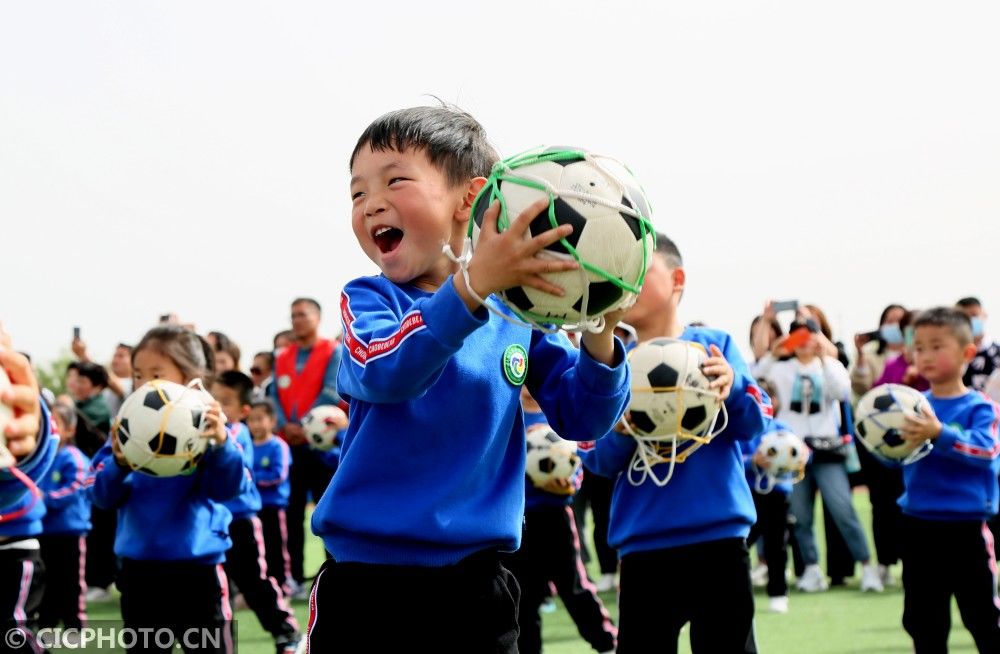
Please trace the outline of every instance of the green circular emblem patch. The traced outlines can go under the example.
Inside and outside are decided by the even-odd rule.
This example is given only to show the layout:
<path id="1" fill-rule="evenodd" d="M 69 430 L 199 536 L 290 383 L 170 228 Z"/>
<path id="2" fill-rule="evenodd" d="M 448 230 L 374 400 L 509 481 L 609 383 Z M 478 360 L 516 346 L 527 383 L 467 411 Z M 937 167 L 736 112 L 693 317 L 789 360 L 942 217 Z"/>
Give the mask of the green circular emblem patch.
<path id="1" fill-rule="evenodd" d="M 503 370 L 506 378 L 512 385 L 519 386 L 523 384 L 526 378 L 528 361 L 527 353 L 524 347 L 518 344 L 512 344 L 505 349 L 503 356 Z"/>

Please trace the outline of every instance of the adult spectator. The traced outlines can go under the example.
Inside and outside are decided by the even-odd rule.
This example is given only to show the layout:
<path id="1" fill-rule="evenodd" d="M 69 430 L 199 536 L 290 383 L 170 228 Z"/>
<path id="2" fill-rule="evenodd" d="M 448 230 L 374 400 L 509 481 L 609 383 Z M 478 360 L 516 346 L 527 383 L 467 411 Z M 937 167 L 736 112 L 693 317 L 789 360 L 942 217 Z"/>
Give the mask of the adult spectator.
<path id="1" fill-rule="evenodd" d="M 250 376 L 254 383 L 254 396 L 255 400 L 267 398 L 270 394 L 270 388 L 273 382 L 274 353 L 267 351 L 262 351 L 255 354 L 253 360 L 250 370 Z"/>
<path id="2" fill-rule="evenodd" d="M 881 377 L 886 362 L 902 353 L 904 346 L 904 337 L 900 323 L 906 313 L 905 308 L 898 304 L 889 304 L 882 312 L 879 319 L 877 335 L 870 333 L 860 333 L 855 335 L 854 340 L 856 355 L 854 364 L 851 368 L 851 382 L 853 392 L 859 397 L 873 387 L 875 381 Z"/>

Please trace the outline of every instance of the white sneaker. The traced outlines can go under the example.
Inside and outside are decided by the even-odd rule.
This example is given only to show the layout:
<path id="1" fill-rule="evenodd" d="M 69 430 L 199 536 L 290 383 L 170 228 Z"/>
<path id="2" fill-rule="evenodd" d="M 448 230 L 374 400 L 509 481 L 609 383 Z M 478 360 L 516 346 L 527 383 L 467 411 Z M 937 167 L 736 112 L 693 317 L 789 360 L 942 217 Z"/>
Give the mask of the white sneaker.
<path id="1" fill-rule="evenodd" d="M 106 602 L 114 598 L 108 588 L 93 587 L 95 588 L 89 588 L 85 595 L 85 600 L 87 603 L 96 602 Z"/>
<path id="2" fill-rule="evenodd" d="M 827 580 L 818 564 L 812 564 L 806 566 L 802 576 L 799 579 L 796 586 L 800 591 L 811 593 L 816 592 L 822 592 L 827 590 L 829 586 Z"/>
<path id="3" fill-rule="evenodd" d="M 880 564 L 878 567 L 879 576 L 884 588 L 896 587 L 896 581 L 889 567 Z"/>
<path id="4" fill-rule="evenodd" d="M 863 593 L 869 591 L 879 593 L 883 592 L 884 588 L 878 568 L 873 564 L 863 566 L 860 589 Z"/>
<path id="5" fill-rule="evenodd" d="M 595 586 L 598 592 L 607 592 L 615 589 L 615 575 L 611 573 L 602 574 Z"/>
<path id="6" fill-rule="evenodd" d="M 773 597 L 769 597 L 769 610 L 774 613 L 784 614 L 789 612 L 789 600 L 788 596 L 775 596 Z"/>
<path id="7" fill-rule="evenodd" d="M 768 580 L 768 567 L 766 563 L 760 563 L 751 570 L 751 579 L 753 587 L 766 587 Z"/>

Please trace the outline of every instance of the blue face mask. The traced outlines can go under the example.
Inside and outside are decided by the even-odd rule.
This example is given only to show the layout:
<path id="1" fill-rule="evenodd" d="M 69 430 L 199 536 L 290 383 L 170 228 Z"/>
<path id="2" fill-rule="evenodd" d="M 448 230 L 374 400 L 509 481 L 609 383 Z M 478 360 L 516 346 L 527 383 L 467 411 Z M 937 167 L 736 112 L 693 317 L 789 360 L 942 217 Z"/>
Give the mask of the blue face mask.
<path id="1" fill-rule="evenodd" d="M 888 323 L 881 326 L 879 330 L 880 337 L 887 345 L 899 345 L 904 344 L 904 335 L 898 323 Z"/>
<path id="2" fill-rule="evenodd" d="M 984 324 L 981 318 L 977 317 L 972 317 L 970 320 L 971 324 L 973 337 L 977 338 L 983 335 L 984 331 Z"/>

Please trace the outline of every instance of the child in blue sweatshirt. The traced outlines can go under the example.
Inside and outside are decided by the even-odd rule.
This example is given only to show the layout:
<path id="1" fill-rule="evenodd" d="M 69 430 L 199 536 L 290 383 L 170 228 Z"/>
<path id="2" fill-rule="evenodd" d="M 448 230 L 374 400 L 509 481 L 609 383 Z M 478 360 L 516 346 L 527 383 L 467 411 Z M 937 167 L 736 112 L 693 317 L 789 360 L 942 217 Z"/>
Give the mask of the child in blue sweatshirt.
<path id="1" fill-rule="evenodd" d="M 85 580 L 86 536 L 91 529 L 88 472 L 91 461 L 73 443 L 78 413 L 74 408 L 57 403 L 51 411 L 60 434 L 60 444 L 53 466 L 38 486 L 44 493 L 46 512 L 43 522 L 43 534 L 40 539 L 41 553 L 47 579 L 42 603 L 39 613 L 40 627 L 55 627 L 61 622 L 68 628 L 83 628 L 87 621 L 85 595 L 87 588 Z"/>
<path id="2" fill-rule="evenodd" d="M 244 476 L 239 494 L 224 503 L 233 515 L 229 530 L 232 546 L 226 554 L 225 570 L 228 577 L 242 593 L 247 605 L 255 614 L 263 627 L 274 638 L 278 654 L 293 654 L 299 640 L 298 625 L 280 585 L 269 572 L 266 562 L 262 522 L 256 513 L 262 508 L 262 500 L 253 477 L 254 451 L 251 435 L 246 425 L 240 422 L 250 414 L 254 382 L 240 371 L 230 370 L 218 374 L 209 388 L 230 422 L 225 426 L 242 454 L 244 464 Z"/>
<path id="3" fill-rule="evenodd" d="M 500 552 L 518 548 L 524 504 L 525 442 L 519 388 L 526 383 L 556 431 L 567 439 L 588 440 L 606 432 L 616 422 L 629 398 L 629 377 L 622 346 L 612 333 L 619 316 L 609 316 L 603 332 L 584 334 L 579 352 L 563 334 L 545 334 L 504 320 L 481 305 L 477 296 L 499 312 L 508 312 L 491 294 L 523 283 L 553 293 L 563 292 L 539 274 L 577 268 L 575 262 L 541 260 L 533 255 L 573 230 L 565 225 L 526 241 L 528 223 L 547 207 L 538 202 L 514 220 L 509 230 L 497 233 L 498 204 L 490 208 L 466 278 L 442 252 L 443 245 L 461 253 L 473 201 L 498 157 L 474 118 L 452 107 L 422 107 L 395 111 L 376 120 L 363 132 L 351 157 L 352 227 L 362 249 L 383 273 L 348 282 L 341 299 L 345 352 L 338 378 L 338 391 L 350 404 L 350 425 L 344 438 L 338 471 L 312 516 L 312 527 L 333 557 L 318 572 L 310 598 L 309 651 L 409 651 L 422 645 L 436 652 L 515 652 L 518 586 L 500 562 Z"/>
<path id="4" fill-rule="evenodd" d="M 287 544 L 288 534 L 286 512 L 290 494 L 289 470 L 292 459 L 287 442 L 274 434 L 275 420 L 275 408 L 270 400 L 253 402 L 247 421 L 253 442 L 254 462 L 254 479 L 261 498 L 262 508 L 258 514 L 263 532 L 267 570 L 288 598 L 292 593 L 288 583 L 291 579 L 291 565 Z"/>
<path id="5" fill-rule="evenodd" d="M 37 625 L 38 611 L 44 590 L 39 538 L 42 532 L 45 509 L 42 494 L 37 485 L 49 470 L 56 456 L 59 439 L 47 408 L 41 399 L 38 385 L 28 359 L 12 349 L 9 336 L 0 327 L 0 374 L 11 383 L 0 386 L 0 426 L 6 441 L 6 448 L 16 463 L 13 467 L 0 469 L 0 613 L 4 635 L 11 634 L 11 629 L 20 628 L 21 632 L 5 641 L 6 651 L 35 652 L 34 631 Z"/>
<path id="6" fill-rule="evenodd" d="M 553 584 L 582 637 L 598 652 L 614 652 L 617 630 L 599 597 L 596 588 L 587 575 L 581 556 L 581 544 L 571 503 L 582 481 L 583 471 L 581 466 L 571 480 L 555 479 L 544 487 L 536 487 L 529 477 L 525 477 L 525 509 L 524 532 L 520 548 L 505 561 L 517 580 L 521 591 L 519 614 L 520 634 L 518 640 L 518 654 L 539 654 L 543 651 L 540 607 L 549 593 L 549 582 Z M 526 389 L 522 388 L 521 398 L 525 425 L 528 430 L 542 426 L 547 429 L 547 419 Z"/>
<path id="7" fill-rule="evenodd" d="M 657 234 L 656 249 L 639 298 L 626 315 L 627 322 L 636 328 L 639 343 L 657 337 L 673 337 L 702 344 L 710 354 L 702 369 L 725 402 L 729 417 L 728 427 L 684 462 L 676 465 L 669 483 L 661 488 L 646 476 L 635 486 L 626 474 L 637 448 L 635 439 L 623 433 L 610 433 L 582 455 L 590 470 L 616 480 L 612 502 L 609 543 L 621 551 L 618 653 L 677 651 L 679 632 L 685 623 L 691 622 L 690 638 L 693 653 L 756 652 L 753 630 L 754 605 L 745 540 L 756 517 L 737 440 L 751 440 L 769 424 L 772 413 L 768 398 L 755 384 L 731 336 L 714 329 L 683 327 L 676 314 L 686 279 L 680 252 L 668 237 Z M 664 478 L 668 464 L 657 464 L 657 475 Z"/>
<path id="8" fill-rule="evenodd" d="M 934 445 L 928 456 L 903 467 L 904 492 L 898 501 L 904 515 L 904 533 L 902 551 L 904 600 L 903 625 L 913 640 L 916 653 L 947 651 L 951 598 L 954 594 L 964 623 L 981 653 L 1000 653 L 1000 602 L 997 598 L 997 568 L 993 538 L 985 522 L 998 512 L 998 474 L 1000 470 L 1000 408 L 981 393 L 967 389 L 962 382 L 963 369 L 976 354 L 970 321 L 963 313 L 949 308 L 935 308 L 920 314 L 915 321 L 915 361 L 919 374 L 931 383 L 927 396 L 932 410 L 923 415 L 907 419 L 900 435 L 916 445 L 928 440 Z"/>
<path id="9" fill-rule="evenodd" d="M 191 474 L 163 478 L 132 471 L 121 452 L 117 435 L 94 456 L 93 505 L 118 511 L 115 551 L 122 561 L 118 581 L 124 626 L 133 629 L 169 629 L 183 646 L 188 629 L 205 629 L 197 634 L 202 652 L 232 652 L 231 624 L 232 612 L 223 560 L 232 543 L 228 535 L 231 513 L 222 503 L 237 496 L 245 479 L 244 460 L 235 440 L 224 427 L 219 402 L 212 402 L 206 413 L 207 452 Z M 215 359 L 208 343 L 192 332 L 177 325 L 163 325 L 148 331 L 132 353 L 134 389 L 155 378 L 183 384 L 212 373 Z M 133 651 L 158 651 L 152 641 L 139 641 Z"/>

